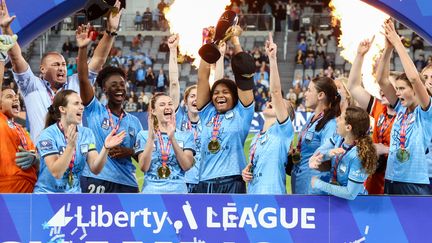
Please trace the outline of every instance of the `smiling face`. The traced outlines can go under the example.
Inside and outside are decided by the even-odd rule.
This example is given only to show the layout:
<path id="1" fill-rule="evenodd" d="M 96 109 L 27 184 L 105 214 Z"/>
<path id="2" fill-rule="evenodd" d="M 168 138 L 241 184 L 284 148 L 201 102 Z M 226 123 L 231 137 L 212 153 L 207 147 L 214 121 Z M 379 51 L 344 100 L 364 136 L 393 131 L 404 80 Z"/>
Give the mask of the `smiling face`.
<path id="1" fill-rule="evenodd" d="M 43 79 L 48 81 L 51 85 L 58 86 L 55 84 L 57 84 L 61 85 L 65 83 L 67 79 L 67 65 L 65 60 L 63 56 L 58 53 L 51 53 L 44 57 L 41 62 L 40 71 L 43 77 Z"/>
<path id="2" fill-rule="evenodd" d="M 154 115 L 160 123 L 166 123 L 170 121 L 175 114 L 175 110 L 172 98 L 166 95 L 162 95 L 158 97 L 157 96 L 155 103 L 153 108 L 152 106 L 152 115 Z"/>
<path id="3" fill-rule="evenodd" d="M 185 101 L 186 106 L 188 111 L 190 111 L 192 113 L 198 113 L 197 104 L 196 106 L 197 94 L 197 90 L 196 88 L 192 88 L 187 96 L 187 97 Z"/>
<path id="4" fill-rule="evenodd" d="M 81 98 L 80 97 L 77 93 L 71 93 L 71 94 L 67 96 L 67 105 L 65 106 L 60 106 L 59 108 L 61 116 L 62 119 L 66 119 L 66 122 L 70 124 L 75 124 L 77 125 L 81 123 L 84 109 Z"/>
<path id="5" fill-rule="evenodd" d="M 20 103 L 18 95 L 11 89 L 6 89 L 2 91 L 2 94 L 0 106 L 0 111 L 10 119 L 15 117 L 19 115 L 20 109 Z"/>
<path id="6" fill-rule="evenodd" d="M 125 100 L 126 94 L 126 83 L 123 77 L 119 74 L 113 74 L 107 78 L 104 84 L 104 92 L 106 93 L 109 102 L 114 104 L 115 105 L 122 105 Z"/>
<path id="7" fill-rule="evenodd" d="M 219 83 L 214 89 L 212 97 L 212 101 L 217 111 L 223 113 L 233 108 L 234 106 L 234 102 L 233 95 L 228 87 L 228 86 L 223 83 Z"/>

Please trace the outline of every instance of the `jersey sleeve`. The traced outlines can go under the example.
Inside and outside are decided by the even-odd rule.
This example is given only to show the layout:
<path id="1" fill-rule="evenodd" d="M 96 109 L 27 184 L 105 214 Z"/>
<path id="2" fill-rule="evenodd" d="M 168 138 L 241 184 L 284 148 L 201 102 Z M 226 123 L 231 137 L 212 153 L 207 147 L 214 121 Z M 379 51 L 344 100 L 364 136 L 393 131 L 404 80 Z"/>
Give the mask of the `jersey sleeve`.
<path id="1" fill-rule="evenodd" d="M 46 130 L 44 131 L 43 131 L 39 137 L 37 144 L 37 150 L 41 157 L 45 157 L 49 155 L 59 154 L 60 152 L 56 141 L 54 136 L 53 136 Z"/>

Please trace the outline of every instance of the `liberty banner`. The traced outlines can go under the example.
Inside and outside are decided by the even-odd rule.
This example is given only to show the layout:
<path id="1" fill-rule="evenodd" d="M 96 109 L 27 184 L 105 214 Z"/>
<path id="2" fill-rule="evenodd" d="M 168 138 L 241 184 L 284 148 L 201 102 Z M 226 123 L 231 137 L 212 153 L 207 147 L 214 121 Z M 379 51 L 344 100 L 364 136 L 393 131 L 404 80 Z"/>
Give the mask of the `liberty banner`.
<path id="1" fill-rule="evenodd" d="M 429 224 L 432 214 L 432 197 L 409 197 L 359 196 L 354 202 L 328 196 L 282 196 L 260 195 L 162 195 L 127 194 L 0 194 L 0 242 L 133 242 L 174 242 L 178 243 L 209 242 L 356 242 L 421 242 L 430 237 Z"/>

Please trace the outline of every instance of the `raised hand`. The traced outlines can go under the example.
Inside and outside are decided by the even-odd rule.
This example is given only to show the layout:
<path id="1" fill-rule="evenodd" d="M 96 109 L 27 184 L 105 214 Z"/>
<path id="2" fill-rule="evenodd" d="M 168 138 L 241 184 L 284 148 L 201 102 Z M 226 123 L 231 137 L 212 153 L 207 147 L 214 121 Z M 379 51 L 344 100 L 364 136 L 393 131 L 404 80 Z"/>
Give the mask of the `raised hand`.
<path id="1" fill-rule="evenodd" d="M 148 138 L 146 139 L 153 141 L 154 139 L 154 118 L 151 112 L 151 107 L 148 112 Z"/>
<path id="2" fill-rule="evenodd" d="M 117 134 L 116 133 L 117 131 L 113 129 L 109 135 L 106 138 L 104 142 L 104 146 L 106 149 L 110 149 L 115 147 L 121 144 L 124 139 L 126 135 L 126 133 L 124 130 Z"/>
<path id="3" fill-rule="evenodd" d="M 252 164 L 250 163 L 243 169 L 242 173 L 242 177 L 245 182 L 249 182 L 253 179 L 253 175 L 250 171 L 252 167 Z"/>
<path id="4" fill-rule="evenodd" d="M 117 0 L 114 6 L 115 9 L 110 11 L 107 23 L 107 30 L 111 32 L 114 32 L 118 30 L 119 25 L 121 16 L 123 9 L 120 9 L 121 5 L 121 4 L 119 0 Z"/>
<path id="5" fill-rule="evenodd" d="M 170 140 L 171 139 L 174 137 L 174 136 L 176 128 L 176 123 L 175 116 L 173 115 L 171 115 L 171 118 L 167 124 L 167 134 Z"/>
<path id="6" fill-rule="evenodd" d="M 269 31 L 268 40 L 266 42 L 265 46 L 265 50 L 268 57 L 272 59 L 275 59 L 277 55 L 277 46 L 273 41 L 272 33 L 270 32 Z"/>
<path id="7" fill-rule="evenodd" d="M 17 40 L 17 35 L 10 36 L 8 35 L 0 35 L 0 52 L 6 52 L 12 48 L 15 44 Z"/>
<path id="8" fill-rule="evenodd" d="M 77 28 L 76 33 L 76 40 L 78 48 L 84 47 L 86 46 L 92 41 L 90 37 L 91 27 L 89 23 L 86 25 L 82 25 Z"/>
<path id="9" fill-rule="evenodd" d="M 364 56 L 369 50 L 371 46 L 372 42 L 373 43 L 375 37 L 374 35 L 370 41 L 367 39 L 364 40 L 359 43 L 357 51 L 357 54 Z"/>
<path id="10" fill-rule="evenodd" d="M 392 20 L 389 19 L 385 21 L 383 26 L 384 30 L 384 33 L 383 33 L 386 37 L 386 38 L 392 46 L 396 46 L 394 45 L 401 41 L 399 36 L 395 29 L 394 24 Z"/>
<path id="11" fill-rule="evenodd" d="M 5 0 L 3 0 L 1 1 L 0 10 L 0 27 L 4 29 L 9 27 L 12 22 L 16 17 L 17 16 L 10 16 L 7 8 Z"/>
<path id="12" fill-rule="evenodd" d="M 176 50 L 177 47 L 179 42 L 179 36 L 178 34 L 174 34 L 170 36 L 168 40 L 168 45 L 170 50 Z"/>

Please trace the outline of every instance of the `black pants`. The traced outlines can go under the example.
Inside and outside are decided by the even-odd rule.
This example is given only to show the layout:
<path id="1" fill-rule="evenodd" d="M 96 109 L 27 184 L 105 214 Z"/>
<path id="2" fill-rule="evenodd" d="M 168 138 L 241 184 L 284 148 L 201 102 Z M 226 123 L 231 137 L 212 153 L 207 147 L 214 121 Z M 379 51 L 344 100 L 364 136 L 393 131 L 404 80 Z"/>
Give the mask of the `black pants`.
<path id="1" fill-rule="evenodd" d="M 204 181 L 199 182 L 198 186 L 197 187 L 197 193 L 246 193 L 246 185 L 241 176 L 239 175 L 236 175 L 232 176 L 220 177 Z"/>
<path id="2" fill-rule="evenodd" d="M 430 195 L 431 193 L 430 189 L 429 188 L 429 184 L 423 184 L 409 183 L 393 181 L 385 180 L 384 191 L 385 194 L 396 195 Z"/>
<path id="3" fill-rule="evenodd" d="M 94 178 L 81 176 L 80 181 L 82 193 L 135 193 L 139 192 L 139 191 L 138 187 L 134 187 L 120 184 L 103 180 Z"/>

